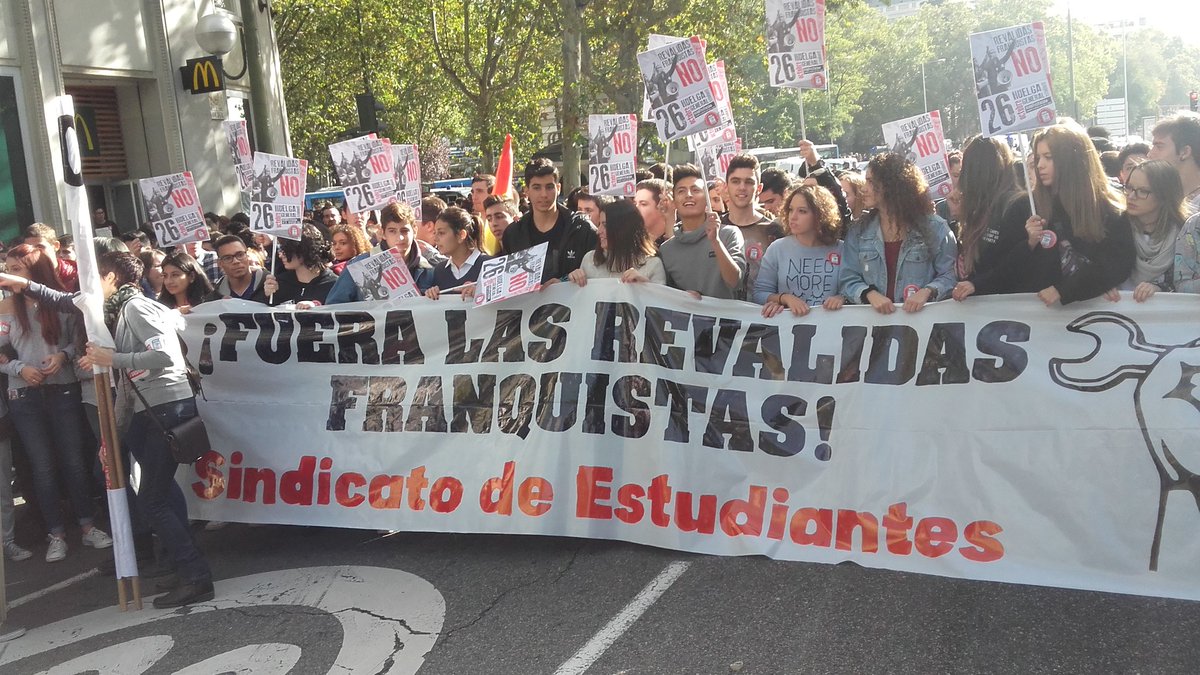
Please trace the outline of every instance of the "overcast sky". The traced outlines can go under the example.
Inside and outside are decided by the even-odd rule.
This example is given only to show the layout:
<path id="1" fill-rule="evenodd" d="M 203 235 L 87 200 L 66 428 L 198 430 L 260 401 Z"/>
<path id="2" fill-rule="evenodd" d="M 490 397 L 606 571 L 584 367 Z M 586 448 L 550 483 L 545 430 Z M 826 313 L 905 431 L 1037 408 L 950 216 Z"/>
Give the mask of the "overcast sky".
<path id="1" fill-rule="evenodd" d="M 1174 35 L 1179 35 L 1189 42 L 1200 42 L 1200 3 L 1193 0 L 1138 0 L 1134 3 L 1127 0 L 1070 0 L 1056 0 L 1053 11 L 1064 16 L 1069 3 L 1073 18 L 1090 23 L 1119 21 L 1123 20 L 1136 21 L 1144 17 L 1153 26 Z"/>

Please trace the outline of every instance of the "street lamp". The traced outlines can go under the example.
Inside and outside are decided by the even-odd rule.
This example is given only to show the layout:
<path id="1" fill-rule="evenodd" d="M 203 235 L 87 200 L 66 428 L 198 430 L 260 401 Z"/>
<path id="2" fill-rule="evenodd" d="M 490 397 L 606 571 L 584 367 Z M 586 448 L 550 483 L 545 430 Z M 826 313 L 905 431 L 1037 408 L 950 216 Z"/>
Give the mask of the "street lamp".
<path id="1" fill-rule="evenodd" d="M 206 54 L 222 57 L 231 51 L 239 35 L 238 26 L 228 14 L 219 11 L 201 17 L 197 22 L 194 34 L 197 43 Z M 247 68 L 247 61 L 243 42 L 242 46 L 243 68 L 237 75 L 231 75 L 225 72 L 222 64 L 222 71 L 225 78 L 231 80 L 241 79 L 245 75 Z"/>
<path id="2" fill-rule="evenodd" d="M 921 112 L 924 113 L 929 112 L 929 107 L 927 95 L 926 76 L 926 65 L 937 63 L 944 63 L 947 59 L 942 58 L 927 62 L 922 62 L 921 67 L 922 92 L 923 96 L 923 108 Z"/>

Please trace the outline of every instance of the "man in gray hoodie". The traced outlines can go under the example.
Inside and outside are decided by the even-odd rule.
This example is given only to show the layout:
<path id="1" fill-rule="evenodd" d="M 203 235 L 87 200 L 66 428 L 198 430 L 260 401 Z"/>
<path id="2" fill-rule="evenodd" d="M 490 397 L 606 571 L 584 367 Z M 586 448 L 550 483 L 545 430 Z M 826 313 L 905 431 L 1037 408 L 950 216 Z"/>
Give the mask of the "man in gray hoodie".
<path id="1" fill-rule="evenodd" d="M 745 276 L 747 265 L 744 253 L 744 239 L 738 227 L 722 224 L 716 213 L 710 210 L 705 194 L 703 180 L 700 170 L 692 164 L 674 167 L 673 199 L 682 223 L 674 236 L 660 245 L 659 254 L 667 273 L 668 285 L 694 294 L 734 300 Z"/>

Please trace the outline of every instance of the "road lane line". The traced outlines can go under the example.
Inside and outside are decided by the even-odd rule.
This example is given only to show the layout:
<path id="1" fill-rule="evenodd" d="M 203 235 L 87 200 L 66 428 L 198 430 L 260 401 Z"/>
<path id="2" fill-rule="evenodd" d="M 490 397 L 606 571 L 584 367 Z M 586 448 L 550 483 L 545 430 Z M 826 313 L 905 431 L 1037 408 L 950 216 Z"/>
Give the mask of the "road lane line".
<path id="1" fill-rule="evenodd" d="M 578 651 L 555 671 L 555 675 L 580 675 L 588 670 L 604 653 L 618 639 L 685 573 L 692 563 L 688 561 L 676 561 L 671 563 L 642 589 L 630 602 L 601 629 Z"/>
<path id="2" fill-rule="evenodd" d="M 99 574 L 99 568 L 93 568 L 93 569 L 47 587 L 15 599 L 8 603 L 8 608 L 13 609 L 38 599 L 52 593 L 66 588 L 76 583 L 86 580 Z"/>

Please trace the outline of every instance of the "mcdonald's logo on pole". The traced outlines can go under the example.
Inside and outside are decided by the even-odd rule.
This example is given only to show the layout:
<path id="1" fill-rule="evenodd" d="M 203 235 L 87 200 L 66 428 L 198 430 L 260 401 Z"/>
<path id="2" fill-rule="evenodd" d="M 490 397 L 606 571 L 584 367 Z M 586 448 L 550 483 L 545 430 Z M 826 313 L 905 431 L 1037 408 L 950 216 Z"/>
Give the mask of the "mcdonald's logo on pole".
<path id="1" fill-rule="evenodd" d="M 224 74 L 221 57 L 215 56 L 186 60 L 186 65 L 180 68 L 183 88 L 193 94 L 203 94 L 221 91 L 225 89 Z"/>
<path id="2" fill-rule="evenodd" d="M 74 126 L 77 134 L 80 156 L 85 157 L 97 157 L 101 155 L 100 137 L 97 125 L 95 108 L 84 106 L 75 107 Z"/>

